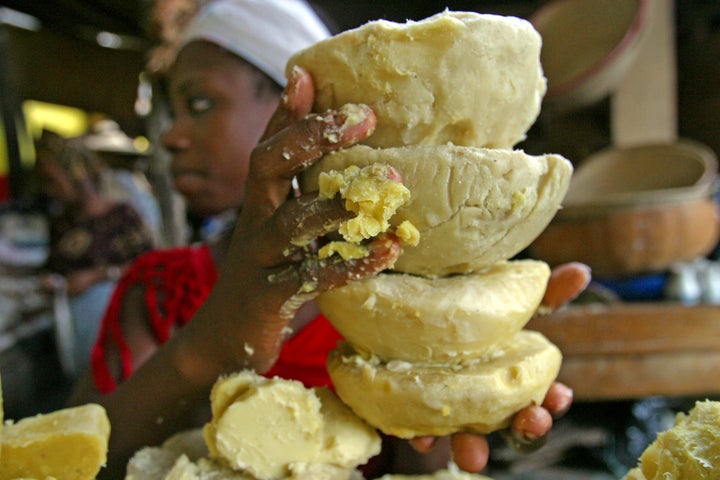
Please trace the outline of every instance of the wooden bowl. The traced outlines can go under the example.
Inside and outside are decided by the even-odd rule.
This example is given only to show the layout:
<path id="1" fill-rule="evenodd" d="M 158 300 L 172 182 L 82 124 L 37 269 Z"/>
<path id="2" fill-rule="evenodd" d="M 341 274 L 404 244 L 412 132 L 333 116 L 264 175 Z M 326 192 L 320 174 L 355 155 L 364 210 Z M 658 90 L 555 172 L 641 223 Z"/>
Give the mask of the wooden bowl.
<path id="1" fill-rule="evenodd" d="M 530 20 L 543 38 L 541 61 L 548 83 L 548 88 L 542 108 L 555 111 L 568 111 L 597 102 L 612 91 L 636 57 L 640 39 L 646 25 L 649 0 L 555 0 L 547 3 L 531 16 Z"/>
<path id="2" fill-rule="evenodd" d="M 713 197 L 717 172 L 717 159 L 709 148 L 693 142 L 683 141 L 670 145 L 653 145 L 607 150 L 590 157 L 577 168 L 562 208 L 550 224 L 529 247 L 530 255 L 554 265 L 570 261 L 579 261 L 591 266 L 596 277 L 615 278 L 665 270 L 674 263 L 707 255 L 716 245 L 720 236 L 717 205 Z"/>

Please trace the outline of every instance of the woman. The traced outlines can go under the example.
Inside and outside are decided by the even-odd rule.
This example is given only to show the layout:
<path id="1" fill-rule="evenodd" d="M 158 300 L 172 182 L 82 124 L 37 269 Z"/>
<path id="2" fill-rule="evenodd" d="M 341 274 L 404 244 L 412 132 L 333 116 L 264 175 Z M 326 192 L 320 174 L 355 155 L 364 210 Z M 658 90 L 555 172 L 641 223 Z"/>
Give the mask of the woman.
<path id="1" fill-rule="evenodd" d="M 159 443 L 180 430 L 198 426 L 197 407 L 207 405 L 210 388 L 220 375 L 246 368 L 301 380 L 308 386 L 329 383 L 323 360 L 340 337 L 309 301 L 321 291 L 373 275 L 391 266 L 401 251 L 398 241 L 389 235 L 370 242 L 370 256 L 362 261 L 321 261 L 293 246 L 292 238 L 324 235 L 348 215 L 338 200 L 318 200 L 314 194 L 293 196 L 292 178 L 327 153 L 354 144 L 372 133 L 376 121 L 373 112 L 365 107 L 362 120 L 349 127 L 340 129 L 346 120 L 339 111 L 310 116 L 314 90 L 311 76 L 300 70 L 294 72 L 281 96 L 279 86 L 285 83 L 284 66 L 291 53 L 328 35 L 319 20 L 303 2 L 284 0 L 219 0 L 208 5 L 190 24 L 169 74 L 169 93 L 175 119 L 163 142 L 173 155 L 172 170 L 176 186 L 195 212 L 210 216 L 233 208 L 240 211 L 232 232 L 215 245 L 180 250 L 171 267 L 184 280 L 173 283 L 172 292 L 196 290 L 190 300 L 180 292 L 173 302 L 184 311 L 165 309 L 162 316 L 147 308 L 159 297 L 167 301 L 167 289 L 159 292 L 152 282 L 168 270 L 160 258 L 125 276 L 124 295 L 109 312 L 93 356 L 98 387 L 111 392 L 101 398 L 87 394 L 76 397 L 76 402 L 94 400 L 106 406 L 113 426 L 108 471 L 118 473 L 138 447 Z M 454 442 L 457 463 L 463 468 L 480 470 L 487 460 L 487 445 L 481 437 L 460 434 Z M 560 395 L 550 395 L 558 412 L 570 405 L 571 392 L 559 389 Z M 414 443 L 423 450 L 429 449 L 435 439 L 419 439 Z M 550 428 L 548 424 L 532 429 L 533 436 L 543 436 Z M 311 292 L 302 289 L 310 279 L 316 288 Z M 325 133 L 340 131 L 337 137 Z"/>
<path id="2" fill-rule="evenodd" d="M 66 371 L 71 376 L 85 371 L 92 345 L 98 333 L 100 321 L 116 282 L 124 268 L 138 255 L 153 248 L 151 234 L 136 211 L 128 204 L 111 199 L 101 189 L 101 173 L 104 166 L 94 154 L 84 146 L 80 138 L 67 139 L 45 130 L 36 144 L 36 162 L 34 171 L 39 180 L 41 191 L 48 199 L 50 233 L 48 255 L 45 270 L 49 273 L 41 279 L 43 287 L 51 292 L 65 292 L 68 296 L 73 329 L 68 336 L 69 343 L 60 347 L 70 351 L 62 352 Z"/>

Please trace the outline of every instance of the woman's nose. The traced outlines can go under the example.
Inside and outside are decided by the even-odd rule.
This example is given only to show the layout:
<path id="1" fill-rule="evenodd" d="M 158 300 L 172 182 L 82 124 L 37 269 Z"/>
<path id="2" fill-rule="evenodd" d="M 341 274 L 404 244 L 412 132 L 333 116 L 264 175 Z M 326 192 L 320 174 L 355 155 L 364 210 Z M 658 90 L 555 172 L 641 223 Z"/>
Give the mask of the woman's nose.
<path id="1" fill-rule="evenodd" d="M 164 148 L 171 152 L 177 152 L 188 148 L 190 144 L 189 138 L 182 126 L 182 123 L 177 120 L 174 120 L 167 130 L 162 134 L 161 141 Z"/>

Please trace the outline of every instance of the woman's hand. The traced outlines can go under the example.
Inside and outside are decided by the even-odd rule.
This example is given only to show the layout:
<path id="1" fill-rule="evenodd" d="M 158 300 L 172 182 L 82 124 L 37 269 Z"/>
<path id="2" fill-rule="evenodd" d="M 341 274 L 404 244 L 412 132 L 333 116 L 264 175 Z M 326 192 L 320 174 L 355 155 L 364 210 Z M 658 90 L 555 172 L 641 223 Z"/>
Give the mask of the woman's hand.
<path id="1" fill-rule="evenodd" d="M 389 267 L 400 254 L 400 244 L 393 235 L 380 236 L 368 243 L 369 255 L 364 259 L 345 261 L 331 257 L 320 261 L 307 246 L 311 240 L 337 229 L 339 223 L 351 216 L 338 199 L 319 199 L 316 194 L 293 195 L 292 179 L 326 154 L 354 144 L 371 134 L 375 126 L 375 116 L 370 107 L 359 105 L 319 114 L 311 114 L 314 91 L 312 79 L 307 72 L 297 69 L 291 77 L 280 106 L 270 122 L 262 140 L 252 153 L 244 203 L 226 256 L 220 268 L 220 277 L 204 309 L 212 309 L 209 315 L 202 315 L 204 326 L 193 320 L 188 326 L 197 328 L 186 337 L 195 337 L 193 348 L 205 348 L 200 357 L 222 363 L 220 370 L 231 371 L 250 367 L 261 373 L 272 367 L 298 308 L 321 292 L 377 273 Z M 242 318 L 234 318 L 227 312 L 243 312 Z"/>
<path id="2" fill-rule="evenodd" d="M 95 284 L 107 278 L 107 269 L 104 267 L 91 267 L 85 269 L 79 270 L 69 273 L 65 276 L 54 273 L 45 275 L 41 282 L 42 288 L 49 292 L 55 292 L 60 290 L 64 290 L 68 296 L 73 297 L 81 294 Z"/>
<path id="3" fill-rule="evenodd" d="M 550 387 L 541 405 L 530 405 L 516 413 L 509 428 L 501 433 L 508 443 L 519 451 L 526 452 L 533 451 L 543 446 L 553 425 L 553 419 L 558 418 L 568 411 L 573 401 L 573 392 L 569 387 L 556 381 Z M 574 262 L 554 267 L 539 311 L 544 315 L 561 307 L 576 298 L 589 284 L 591 277 L 590 269 L 584 264 Z M 489 457 L 489 446 L 485 436 L 468 433 L 457 433 L 452 436 L 451 441 L 453 460 L 459 468 L 469 472 L 478 472 L 486 467 Z M 417 451 L 426 453 L 431 451 L 438 437 L 425 436 L 412 439 L 410 443 Z"/>

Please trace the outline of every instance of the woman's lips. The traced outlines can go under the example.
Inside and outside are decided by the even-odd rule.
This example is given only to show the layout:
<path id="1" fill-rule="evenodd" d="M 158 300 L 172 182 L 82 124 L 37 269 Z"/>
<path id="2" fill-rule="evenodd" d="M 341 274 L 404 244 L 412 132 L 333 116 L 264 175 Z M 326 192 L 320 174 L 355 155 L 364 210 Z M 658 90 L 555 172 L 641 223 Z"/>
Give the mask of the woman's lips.
<path id="1" fill-rule="evenodd" d="M 184 193 L 198 190 L 205 181 L 205 177 L 201 172 L 192 170 L 180 170 L 176 171 L 173 171 L 173 179 L 176 189 Z"/>

